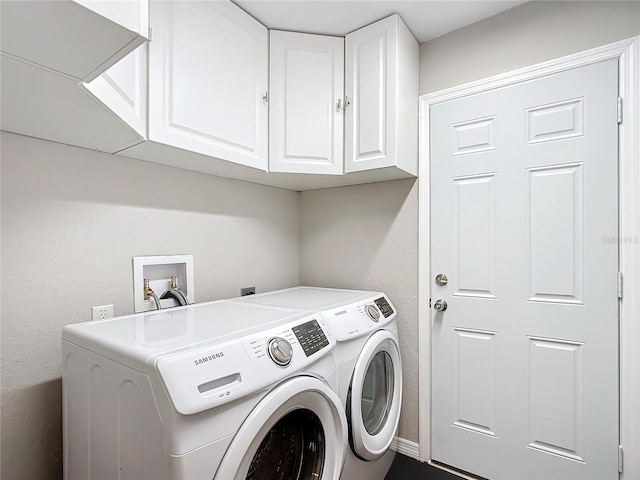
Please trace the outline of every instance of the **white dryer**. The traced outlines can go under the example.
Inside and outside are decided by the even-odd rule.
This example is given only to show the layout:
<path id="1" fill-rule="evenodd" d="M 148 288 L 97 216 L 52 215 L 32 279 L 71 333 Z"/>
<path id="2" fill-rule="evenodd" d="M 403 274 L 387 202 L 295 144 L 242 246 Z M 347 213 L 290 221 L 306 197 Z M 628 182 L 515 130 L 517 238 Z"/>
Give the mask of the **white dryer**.
<path id="1" fill-rule="evenodd" d="M 189 480 L 242 480 L 337 479 L 342 469 L 348 440 L 346 418 L 337 391 L 336 363 L 334 356 L 335 339 L 321 315 L 290 309 L 237 304 L 221 301 L 175 308 L 170 311 L 136 315 L 66 326 L 62 331 L 63 371 L 63 411 L 64 479 L 99 478 Z"/>
<path id="2" fill-rule="evenodd" d="M 331 330 L 337 342 L 335 352 L 339 375 L 339 394 L 346 413 L 349 426 L 349 449 L 341 478 L 345 480 L 383 480 L 396 454 L 390 449 L 399 421 L 402 392 L 402 370 L 395 308 L 385 294 L 377 292 L 307 287 L 294 288 L 237 298 L 230 301 L 254 305 L 266 305 L 304 309 L 310 312 L 320 312 Z"/>

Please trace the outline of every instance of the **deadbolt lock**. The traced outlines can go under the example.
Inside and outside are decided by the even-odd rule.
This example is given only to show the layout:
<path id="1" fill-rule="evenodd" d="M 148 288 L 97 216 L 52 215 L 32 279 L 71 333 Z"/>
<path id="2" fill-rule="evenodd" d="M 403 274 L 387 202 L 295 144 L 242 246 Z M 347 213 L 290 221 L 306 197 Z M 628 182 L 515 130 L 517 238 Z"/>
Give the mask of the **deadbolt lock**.
<path id="1" fill-rule="evenodd" d="M 438 274 L 435 279 L 436 285 L 440 286 L 444 286 L 447 285 L 448 281 L 448 279 L 446 275 L 444 274 Z"/>

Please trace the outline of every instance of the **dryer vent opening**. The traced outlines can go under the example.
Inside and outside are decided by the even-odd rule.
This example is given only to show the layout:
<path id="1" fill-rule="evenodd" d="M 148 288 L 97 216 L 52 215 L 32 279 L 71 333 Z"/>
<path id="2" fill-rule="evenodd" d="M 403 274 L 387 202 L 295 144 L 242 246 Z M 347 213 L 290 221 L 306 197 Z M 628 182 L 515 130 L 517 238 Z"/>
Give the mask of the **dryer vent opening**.
<path id="1" fill-rule="evenodd" d="M 270 430 L 260 444 L 248 470 L 247 480 L 308 480 L 321 479 L 323 470 L 325 454 L 325 437 L 321 422 L 317 415 L 308 409 L 300 409 L 289 413 L 280 419 Z"/>

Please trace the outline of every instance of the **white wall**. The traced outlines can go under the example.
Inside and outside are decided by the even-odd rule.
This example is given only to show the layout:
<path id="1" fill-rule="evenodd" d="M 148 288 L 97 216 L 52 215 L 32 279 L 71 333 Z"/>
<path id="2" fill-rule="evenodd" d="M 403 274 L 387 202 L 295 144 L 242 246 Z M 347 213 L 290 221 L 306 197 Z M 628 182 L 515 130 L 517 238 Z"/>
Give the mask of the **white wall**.
<path id="1" fill-rule="evenodd" d="M 420 44 L 420 94 L 429 93 L 560 57 L 635 36 L 640 32 L 640 1 L 631 1 L 532 1 L 464 28 Z"/>
<path id="2" fill-rule="evenodd" d="M 65 324 L 90 320 L 90 306 L 114 303 L 116 315 L 133 312 L 132 256 L 182 253 L 194 255 L 195 293 L 198 302 L 239 295 L 239 287 L 254 285 L 261 291 L 299 285 L 299 193 L 214 177 L 11 134 L 2 133 L 2 340 L 2 478 L 15 479 L 61 478 L 61 405 L 60 330 Z"/>
<path id="3" fill-rule="evenodd" d="M 399 320 L 405 384 L 399 437 L 418 443 L 419 419 L 418 379 L 418 324 L 429 320 L 418 318 L 416 304 L 418 296 L 417 274 L 418 252 L 418 185 L 405 180 L 371 185 L 306 192 L 301 193 L 301 282 L 365 289 L 379 289 L 387 292 L 400 311 Z M 436 91 L 602 45 L 640 34 L 640 2 L 572 2 L 547 1 L 528 3 L 420 45 L 420 94 Z"/>

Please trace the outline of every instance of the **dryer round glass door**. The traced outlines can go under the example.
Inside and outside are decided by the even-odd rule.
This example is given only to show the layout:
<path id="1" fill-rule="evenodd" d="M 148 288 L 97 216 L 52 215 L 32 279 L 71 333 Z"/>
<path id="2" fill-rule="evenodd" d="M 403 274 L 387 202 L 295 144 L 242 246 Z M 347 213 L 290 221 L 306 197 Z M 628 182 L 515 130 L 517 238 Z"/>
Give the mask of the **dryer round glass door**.
<path id="1" fill-rule="evenodd" d="M 382 456 L 390 446 L 399 423 L 402 386 L 402 370 L 398 345 L 392 333 L 386 330 L 381 330 L 376 332 L 367 340 L 355 364 L 348 402 L 347 412 L 350 429 L 350 443 L 355 454 L 363 460 L 374 460 Z"/>
<path id="2" fill-rule="evenodd" d="M 313 376 L 300 375 L 284 382 L 268 393 L 253 409 L 235 435 L 215 475 L 215 480 L 334 480 L 340 477 L 346 451 L 345 446 L 348 440 L 346 417 L 337 395 L 321 380 Z"/>
<path id="3" fill-rule="evenodd" d="M 394 392 L 393 388 L 394 380 L 394 376 L 393 363 L 389 354 L 385 351 L 378 351 L 372 359 L 367 369 L 364 379 L 360 404 L 361 404 L 362 421 L 365 429 L 369 435 L 378 435 L 385 425 L 392 405 Z"/>

